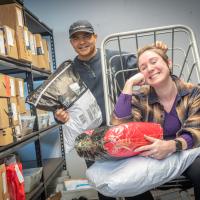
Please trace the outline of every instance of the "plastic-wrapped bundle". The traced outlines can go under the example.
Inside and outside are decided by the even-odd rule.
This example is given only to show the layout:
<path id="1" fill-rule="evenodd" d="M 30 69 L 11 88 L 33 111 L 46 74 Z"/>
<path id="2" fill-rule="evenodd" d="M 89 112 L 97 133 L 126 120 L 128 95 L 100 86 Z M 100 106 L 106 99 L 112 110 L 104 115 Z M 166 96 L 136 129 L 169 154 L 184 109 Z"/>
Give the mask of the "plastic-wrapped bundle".
<path id="1" fill-rule="evenodd" d="M 114 159 L 134 156 L 139 154 L 141 152 L 135 152 L 134 149 L 151 143 L 145 139 L 143 135 L 147 135 L 155 138 L 162 139 L 163 135 L 163 131 L 160 124 L 147 122 L 130 122 L 114 126 L 109 127 L 107 126 L 101 127 L 91 130 L 86 131 L 77 137 L 75 143 L 75 148 L 79 156 L 83 157 L 88 160 L 109 159 Z"/>
<path id="2" fill-rule="evenodd" d="M 196 149 L 185 150 L 181 152 L 172 154 L 172 155 L 162 160 L 158 160 L 153 158 L 137 156 L 125 159 L 119 160 L 106 160 L 96 161 L 91 167 L 86 170 L 86 175 L 90 182 L 93 187 L 106 196 L 119 197 L 128 197 L 137 195 L 154 188 L 159 186 L 181 175 L 191 164 L 200 154 L 200 148 L 194 148 Z"/>
<path id="3" fill-rule="evenodd" d="M 7 182 L 7 186 L 6 186 L 4 181 L 3 183 L 3 188 L 6 189 L 6 187 L 8 187 L 9 198 L 5 198 L 7 199 L 14 200 L 25 200 L 26 198 L 24 186 L 24 180 L 22 172 L 22 164 L 19 162 L 17 160 L 15 156 L 16 155 L 10 155 L 5 159 L 6 169 L 6 174 Z"/>
<path id="4" fill-rule="evenodd" d="M 67 153 L 73 149 L 75 140 L 77 136 L 84 132 L 84 131 L 89 129 L 93 129 L 101 125 L 102 121 L 102 118 L 101 111 L 97 103 L 95 98 L 92 94 L 89 89 L 82 95 L 81 95 L 79 99 L 74 102 L 72 106 L 68 109 L 70 116 L 69 120 L 63 126 L 63 133 L 65 149 L 65 153 Z"/>
<path id="5" fill-rule="evenodd" d="M 50 75 L 48 79 L 31 93 L 29 95 L 26 100 L 26 102 L 31 104 L 40 109 L 50 111 L 54 111 L 59 108 L 63 107 L 67 109 L 68 108 L 73 104 L 73 102 L 77 100 L 87 89 L 87 88 L 82 80 L 73 73 L 72 67 L 72 61 L 68 60 L 64 62 L 63 62 L 52 75 Z"/>

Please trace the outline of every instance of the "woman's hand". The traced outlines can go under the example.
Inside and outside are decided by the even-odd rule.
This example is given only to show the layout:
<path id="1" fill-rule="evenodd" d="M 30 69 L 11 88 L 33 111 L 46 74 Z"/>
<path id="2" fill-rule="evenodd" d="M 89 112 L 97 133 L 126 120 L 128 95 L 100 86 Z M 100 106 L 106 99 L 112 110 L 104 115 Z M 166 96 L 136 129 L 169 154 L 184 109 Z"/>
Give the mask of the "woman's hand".
<path id="1" fill-rule="evenodd" d="M 136 86 L 140 86 L 144 84 L 145 82 L 145 78 L 143 74 L 142 73 L 138 73 L 128 79 L 126 82 L 124 87 L 122 93 L 127 94 L 133 95 L 132 94 L 133 88 L 131 87 Z"/>
<path id="2" fill-rule="evenodd" d="M 61 109 L 56 110 L 56 112 L 54 114 L 55 118 L 59 121 L 63 123 L 66 123 L 69 119 L 69 113 L 65 110 L 61 108 Z"/>
<path id="3" fill-rule="evenodd" d="M 158 139 L 148 136 L 144 135 L 145 139 L 151 142 L 153 144 L 143 146 L 136 149 L 133 151 L 139 152 L 143 152 L 139 154 L 142 156 L 149 157 L 151 157 L 160 160 L 165 158 L 170 154 L 174 152 L 175 152 L 176 148 L 175 147 L 175 141 L 173 140 L 162 140 Z"/>

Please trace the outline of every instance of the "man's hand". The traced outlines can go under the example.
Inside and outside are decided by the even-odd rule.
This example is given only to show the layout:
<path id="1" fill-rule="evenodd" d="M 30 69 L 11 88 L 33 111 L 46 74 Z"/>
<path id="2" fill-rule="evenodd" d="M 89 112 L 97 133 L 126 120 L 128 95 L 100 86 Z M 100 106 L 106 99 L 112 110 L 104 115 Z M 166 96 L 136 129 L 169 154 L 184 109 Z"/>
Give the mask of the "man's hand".
<path id="1" fill-rule="evenodd" d="M 63 123 L 66 123 L 69 119 L 69 113 L 65 110 L 61 108 L 61 109 L 56 110 L 56 112 L 54 114 L 55 118 L 59 121 Z"/>

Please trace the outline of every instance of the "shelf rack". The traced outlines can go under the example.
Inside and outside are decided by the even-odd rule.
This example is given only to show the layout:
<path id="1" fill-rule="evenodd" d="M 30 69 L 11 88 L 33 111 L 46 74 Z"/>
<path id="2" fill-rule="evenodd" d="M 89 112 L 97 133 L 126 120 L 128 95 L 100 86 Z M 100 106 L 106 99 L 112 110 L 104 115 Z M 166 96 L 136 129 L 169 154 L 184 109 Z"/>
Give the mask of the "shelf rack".
<path id="1" fill-rule="evenodd" d="M 34 130 L 32 133 L 25 135 L 22 139 L 11 144 L 0 148 L 0 159 L 3 159 L 10 154 L 14 153 L 26 145 L 31 143 L 35 143 L 36 160 L 25 163 L 23 161 L 23 168 L 38 167 L 43 167 L 43 173 L 41 181 L 39 185 L 32 191 L 26 195 L 26 200 L 47 199 L 47 194 L 46 189 L 50 182 L 55 178 L 59 171 L 66 168 L 65 163 L 65 156 L 63 140 L 62 126 L 57 124 L 38 131 L 38 124 L 34 125 Z M 20 78 L 23 78 L 27 85 L 28 93 L 34 90 L 34 82 L 44 80 L 48 78 L 51 73 L 50 71 L 47 71 L 32 65 L 30 62 L 28 62 L 2 56 L 0 56 L 0 73 L 6 74 Z M 49 47 L 51 58 L 51 66 L 53 72 L 56 68 L 56 60 L 54 44 L 53 30 L 44 23 L 40 21 L 38 17 L 33 14 L 30 10 L 26 8 L 22 0 L 1 0 L 0 5 L 5 4 L 16 3 L 21 5 L 23 10 L 24 22 L 25 24 L 32 33 L 39 33 L 46 38 L 48 38 L 49 43 Z M 41 153 L 41 148 L 40 139 L 48 134 L 52 134 L 53 131 L 59 134 L 60 138 L 61 150 L 62 157 L 58 158 L 43 159 Z M 31 110 L 31 114 L 37 115 L 36 109 L 30 106 Z"/>

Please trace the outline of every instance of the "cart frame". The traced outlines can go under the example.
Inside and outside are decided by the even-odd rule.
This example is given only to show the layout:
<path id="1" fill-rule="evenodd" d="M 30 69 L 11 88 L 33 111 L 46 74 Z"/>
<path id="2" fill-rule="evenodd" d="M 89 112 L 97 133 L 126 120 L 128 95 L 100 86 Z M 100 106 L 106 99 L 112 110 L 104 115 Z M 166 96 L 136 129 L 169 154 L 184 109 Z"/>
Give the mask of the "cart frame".
<path id="1" fill-rule="evenodd" d="M 122 57 L 126 55 L 121 52 L 127 51 L 123 48 L 123 40 L 129 40 L 132 42 L 126 42 L 127 46 L 133 44 L 134 48 L 126 54 L 135 54 L 136 56 L 137 49 L 147 44 L 155 43 L 158 39 L 164 42 L 168 45 L 168 55 L 172 62 L 172 73 L 185 80 L 199 84 L 200 82 L 200 61 L 199 52 L 196 40 L 195 35 L 191 28 L 183 25 L 171 25 L 167 26 L 131 31 L 112 34 L 108 36 L 102 41 L 101 46 L 101 53 L 102 71 L 104 90 L 104 95 L 106 114 L 106 119 L 107 125 L 110 125 L 111 117 L 116 101 L 120 91 L 123 89 L 119 87 L 117 79 L 118 74 L 126 72 L 130 69 L 126 70 L 126 66 L 123 66 Z M 192 187 L 191 182 L 186 178 L 182 177 L 176 179 L 157 188 L 152 192 L 159 191 L 159 189 L 166 190 L 170 189 L 179 188 L 180 197 L 182 191 L 186 191 L 187 189 Z M 117 57 L 121 62 L 121 70 L 114 72 L 112 70 L 112 60 Z M 113 46 L 114 50 L 118 50 L 119 54 L 114 56 L 107 60 L 106 49 Z M 131 69 L 137 74 L 138 69 Z M 148 43 L 145 43 L 145 37 L 147 37 Z M 124 84 L 125 82 L 125 77 L 123 74 Z M 188 195 L 187 199 L 190 199 Z"/>
<path id="2" fill-rule="evenodd" d="M 104 90 L 104 99 L 105 103 L 106 117 L 107 125 L 110 125 L 110 117 L 114 107 L 118 95 L 117 90 L 118 90 L 117 85 L 116 77 L 120 72 L 112 73 L 112 66 L 111 64 L 114 57 L 118 56 L 121 61 L 121 72 L 125 72 L 126 66 L 123 66 L 122 58 L 124 54 L 122 53 L 124 50 L 122 47 L 122 40 L 136 40 L 133 42 L 127 42 L 128 44 L 133 43 L 134 49 L 132 54 L 136 54 L 137 49 L 146 44 L 152 43 L 158 40 L 164 41 L 168 46 L 171 52 L 169 56 L 172 61 L 172 71 L 178 76 L 182 78 L 186 81 L 200 83 L 200 61 L 199 52 L 196 40 L 195 35 L 191 28 L 183 25 L 171 25 L 167 26 L 145 29 L 137 30 L 133 31 L 123 32 L 112 34 L 108 36 L 102 41 L 101 46 L 101 53 L 102 71 Z M 106 50 L 111 43 L 114 43 L 115 49 L 119 51 L 119 55 L 114 56 L 107 62 Z M 180 63 L 176 64 L 176 56 L 181 54 L 182 57 Z M 145 44 L 145 36 L 149 42 Z M 176 40 L 180 40 L 180 42 L 176 42 Z M 133 70 L 137 71 L 137 69 L 133 69 Z"/>

